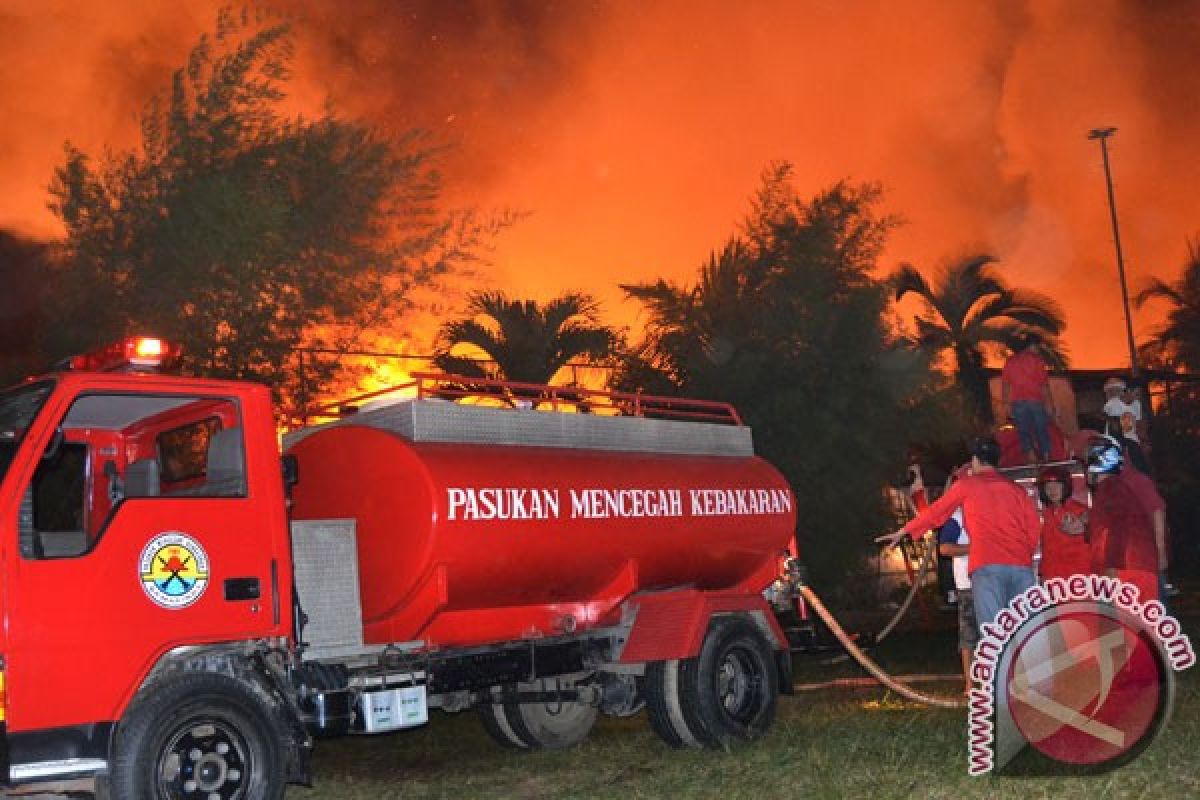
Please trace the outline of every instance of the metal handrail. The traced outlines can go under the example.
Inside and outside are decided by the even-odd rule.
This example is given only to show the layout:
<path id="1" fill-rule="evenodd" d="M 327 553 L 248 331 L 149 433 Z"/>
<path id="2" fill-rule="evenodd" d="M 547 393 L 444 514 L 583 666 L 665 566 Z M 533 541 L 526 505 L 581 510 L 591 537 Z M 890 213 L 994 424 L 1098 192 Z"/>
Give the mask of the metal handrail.
<path id="1" fill-rule="evenodd" d="M 362 403 L 400 391 L 413 390 L 419 399 L 441 399 L 455 401 L 465 399 L 485 399 L 498 400 L 514 407 L 524 407 L 562 411 L 586 409 L 589 413 L 610 413 L 615 415 L 708 422 L 741 426 L 745 424 L 731 403 L 595 389 L 573 386 L 559 386 L 440 373 L 413 372 L 411 382 L 363 393 L 309 409 L 304 414 L 305 420 L 339 418 L 356 412 Z"/>

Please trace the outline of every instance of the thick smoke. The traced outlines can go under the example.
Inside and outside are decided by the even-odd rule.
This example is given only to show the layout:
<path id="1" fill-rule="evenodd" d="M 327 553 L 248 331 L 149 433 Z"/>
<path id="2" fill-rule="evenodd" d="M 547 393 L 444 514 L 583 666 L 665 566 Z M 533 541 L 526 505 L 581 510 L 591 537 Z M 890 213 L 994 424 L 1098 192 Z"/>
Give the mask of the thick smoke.
<path id="1" fill-rule="evenodd" d="M 524 208 L 533 214 L 503 238 L 491 280 L 515 294 L 545 298 L 570 287 L 590 291 L 604 299 L 610 318 L 631 324 L 637 309 L 621 300 L 615 284 L 663 276 L 688 280 L 705 255 L 731 233 L 767 161 L 793 160 L 802 189 L 813 192 L 840 178 L 883 182 L 889 209 L 907 220 L 888 251 L 888 268 L 903 259 L 924 267 L 976 247 L 1000 255 L 1012 281 L 1059 296 L 1069 313 L 1069 341 L 1077 366 L 1123 364 L 1125 350 L 1099 148 L 1085 136 L 1093 126 L 1118 125 L 1111 149 L 1123 238 L 1134 290 L 1152 273 L 1173 280 L 1200 222 L 1194 138 L 1200 115 L 1200 12 L 1189 2 L 888 3 L 760 2 L 741 4 L 712 0 L 585 2 L 463 2 L 363 0 L 338 4 L 284 0 L 279 11 L 295 20 L 302 46 L 293 108 L 315 112 L 327 96 L 337 110 L 396 132 L 419 125 L 457 146 L 446 168 L 454 203 Z M 214 19 L 217 2 L 128 0 L 116 6 L 55 1 L 0 12 L 0 169 L 7 189 L 0 198 L 0 225 L 43 236 L 56 233 L 44 190 L 67 138 L 91 152 L 134 144 L 140 105 Z M 1139 332 L 1151 327 L 1154 308 L 1138 313 Z"/>

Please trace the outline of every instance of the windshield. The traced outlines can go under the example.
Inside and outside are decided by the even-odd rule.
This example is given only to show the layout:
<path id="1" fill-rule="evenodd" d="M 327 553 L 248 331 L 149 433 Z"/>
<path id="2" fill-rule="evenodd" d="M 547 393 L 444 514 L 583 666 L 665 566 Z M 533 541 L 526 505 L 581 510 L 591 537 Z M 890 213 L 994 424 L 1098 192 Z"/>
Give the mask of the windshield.
<path id="1" fill-rule="evenodd" d="M 14 389 L 0 394 L 0 482 L 4 477 L 25 434 L 53 388 L 53 382 L 42 382 Z"/>

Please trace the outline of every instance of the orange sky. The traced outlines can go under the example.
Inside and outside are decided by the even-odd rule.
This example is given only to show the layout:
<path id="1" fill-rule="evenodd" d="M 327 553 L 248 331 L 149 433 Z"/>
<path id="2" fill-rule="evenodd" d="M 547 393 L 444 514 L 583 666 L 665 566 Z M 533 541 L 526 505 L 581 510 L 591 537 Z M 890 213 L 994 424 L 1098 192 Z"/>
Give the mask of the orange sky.
<path id="1" fill-rule="evenodd" d="M 1200 162 L 1194 145 L 1200 114 L 1200 8 L 1189 2 L 883 2 L 683 0 L 536 2 L 353 0 L 337 4 L 283 0 L 301 36 L 296 106 L 314 109 L 327 96 L 338 110 L 395 131 L 421 125 L 459 143 L 447 170 L 455 202 L 529 210 L 532 215 L 503 237 L 485 282 L 519 296 L 549 297 L 569 288 L 599 295 L 612 322 L 634 324 L 637 307 L 621 298 L 615 284 L 664 277 L 690 281 L 699 263 L 732 232 L 765 164 L 777 158 L 795 162 L 799 188 L 812 193 L 842 177 L 883 182 L 889 210 L 906 218 L 885 256 L 886 269 L 905 259 L 929 267 L 945 256 L 980 247 L 999 256 L 1012 282 L 1056 295 L 1069 312 L 1068 341 L 1076 367 L 1111 366 L 1127 360 L 1099 149 L 1085 138 L 1090 127 L 1116 125 L 1111 154 L 1131 286 L 1136 291 L 1152 273 L 1173 281 L 1184 263 L 1186 240 L 1200 232 Z M 93 2 L 0 0 L 0 227 L 46 237 L 58 233 L 44 191 L 66 138 L 90 152 L 136 144 L 136 115 L 149 92 L 167 85 L 169 71 L 215 18 L 212 0 Z M 1138 332 L 1149 330 L 1155 311 L 1135 313 Z"/>

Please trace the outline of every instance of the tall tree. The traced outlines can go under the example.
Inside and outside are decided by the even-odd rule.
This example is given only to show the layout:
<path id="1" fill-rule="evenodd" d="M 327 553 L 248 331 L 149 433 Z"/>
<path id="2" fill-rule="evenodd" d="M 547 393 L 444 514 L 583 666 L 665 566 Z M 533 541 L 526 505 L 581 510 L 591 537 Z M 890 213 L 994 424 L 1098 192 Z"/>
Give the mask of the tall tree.
<path id="1" fill-rule="evenodd" d="M 31 332 L 40 330 L 44 324 L 46 310 L 56 300 L 55 287 L 33 276 L 44 276 L 49 268 L 52 256 L 52 247 L 46 242 L 33 240 L 12 232 L 0 229 L 0 284 L 6 288 L 0 299 L 0 386 L 7 386 L 29 375 L 44 371 L 51 360 L 46 354 L 39 352 L 31 338 Z"/>
<path id="2" fill-rule="evenodd" d="M 924 311 L 915 317 L 918 345 L 936 357 L 948 353 L 953 357 L 955 373 L 966 394 L 970 413 L 979 423 L 990 424 L 993 420 L 985 363 L 990 352 L 1000 353 L 1004 348 L 1015 349 L 1024 334 L 1035 331 L 1042 336 L 1049 359 L 1055 366 L 1065 366 L 1065 354 L 1057 338 L 1065 326 L 1064 314 L 1052 298 L 1036 292 L 1009 286 L 995 268 L 996 258 L 985 254 L 976 254 L 945 262 L 931 284 L 912 264 L 902 264 L 891 276 L 897 301 L 909 293 L 916 293 L 923 301 Z"/>
<path id="3" fill-rule="evenodd" d="M 1151 300 L 1165 300 L 1167 307 L 1165 322 L 1154 331 L 1151 337 L 1143 346 L 1143 352 L 1152 362 L 1200 374 L 1200 247 L 1195 243 L 1188 243 L 1188 259 L 1178 280 L 1170 284 L 1155 277 L 1135 298 L 1135 305 L 1140 308 Z"/>
<path id="4" fill-rule="evenodd" d="M 1193 531 L 1200 527 L 1200 385 L 1188 380 L 1168 384 L 1164 405 L 1156 410 L 1152 432 L 1157 483 L 1166 499 L 1170 529 L 1177 531 Z M 1200 374 L 1200 243 L 1193 241 L 1188 244 L 1186 260 L 1179 278 L 1171 283 L 1154 277 L 1134 299 L 1138 308 L 1152 301 L 1160 301 L 1165 307 L 1165 317 L 1139 349 L 1145 365 L 1187 375 Z M 1170 570 L 1177 579 L 1186 568 L 1194 575 L 1200 564 L 1200 556 L 1194 546 L 1183 546 L 1187 537 L 1173 537 L 1175 546 Z"/>
<path id="5" fill-rule="evenodd" d="M 169 94 L 153 98 L 142 116 L 142 148 L 96 161 L 71 145 L 51 187 L 67 236 L 61 276 L 63 287 L 47 337 L 50 351 L 66 354 L 138 330 L 182 341 L 186 371 L 221 377 L 257 379 L 301 401 L 313 386 L 296 386 L 296 348 L 350 348 L 362 331 L 383 326 L 405 306 L 410 291 L 470 259 L 491 228 L 468 214 L 439 212 L 438 151 L 415 131 L 393 140 L 329 112 L 315 119 L 289 118 L 280 113 L 294 50 L 289 26 L 222 10 L 213 36 L 203 36 L 174 76 Z M 337 369 L 332 362 L 309 359 L 305 376 L 319 386 Z"/>
<path id="6" fill-rule="evenodd" d="M 809 199 L 797 195 L 788 163 L 770 167 L 741 230 L 701 267 L 695 284 L 656 282 L 623 287 L 648 313 L 646 332 L 622 368 L 617 383 L 624 389 L 679 393 L 732 402 L 753 427 L 757 449 L 786 475 L 798 494 L 801 553 L 819 581 L 834 589 L 865 553 L 872 551 L 871 536 L 889 526 L 882 488 L 903 469 L 908 441 L 938 435 L 954 438 L 960 430 L 952 423 L 933 424 L 936 395 L 924 355 L 891 337 L 884 315 L 888 305 L 888 288 L 871 277 L 895 219 L 877 212 L 881 192 L 876 186 L 839 183 Z"/>
<path id="7" fill-rule="evenodd" d="M 466 317 L 446 323 L 439 333 L 440 350 L 435 362 L 446 371 L 471 377 L 498 377 L 513 381 L 550 384 L 569 361 L 580 357 L 600 361 L 611 356 L 620 339 L 617 331 L 600 323 L 598 303 L 585 293 L 566 293 L 542 305 L 533 300 L 513 300 L 502 292 L 476 292 L 469 297 Z M 481 355 L 494 363 L 495 369 L 490 372 L 470 355 Z"/>

